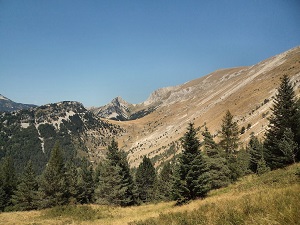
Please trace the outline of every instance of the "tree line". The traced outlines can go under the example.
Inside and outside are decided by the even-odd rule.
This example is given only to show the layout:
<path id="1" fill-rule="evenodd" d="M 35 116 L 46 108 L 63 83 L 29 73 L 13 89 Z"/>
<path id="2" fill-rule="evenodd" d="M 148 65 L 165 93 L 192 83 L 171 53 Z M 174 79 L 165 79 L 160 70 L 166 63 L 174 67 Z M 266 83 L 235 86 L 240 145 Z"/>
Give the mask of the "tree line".
<path id="1" fill-rule="evenodd" d="M 239 128 L 230 111 L 227 111 L 222 121 L 218 144 L 206 126 L 202 131 L 189 122 L 186 132 L 181 139 L 182 152 L 177 158 L 166 163 L 158 172 L 154 167 L 150 159 L 145 156 L 135 172 L 130 169 L 126 153 L 118 148 L 117 142 L 113 139 L 107 149 L 107 157 L 95 169 L 87 159 L 64 161 L 63 150 L 57 142 L 52 150 L 50 158 L 41 175 L 37 176 L 34 171 L 31 161 L 28 162 L 21 176 L 17 176 L 14 167 L 14 163 L 10 157 L 3 158 L 0 164 L 0 211 L 23 210 L 30 210 L 47 208 L 61 205 L 76 204 L 87 204 L 92 203 L 125 206 L 137 205 L 150 202 L 175 200 L 177 204 L 183 204 L 191 200 L 205 197 L 210 190 L 224 187 L 235 181 L 246 174 L 255 173 L 259 175 L 271 170 L 284 167 L 300 160 L 300 102 L 296 99 L 291 82 L 287 76 L 283 76 L 281 83 L 275 96 L 268 128 L 263 141 L 259 140 L 252 132 L 249 142 L 245 148 L 240 147 Z M 203 138 L 201 142 L 199 139 L 199 132 Z"/>

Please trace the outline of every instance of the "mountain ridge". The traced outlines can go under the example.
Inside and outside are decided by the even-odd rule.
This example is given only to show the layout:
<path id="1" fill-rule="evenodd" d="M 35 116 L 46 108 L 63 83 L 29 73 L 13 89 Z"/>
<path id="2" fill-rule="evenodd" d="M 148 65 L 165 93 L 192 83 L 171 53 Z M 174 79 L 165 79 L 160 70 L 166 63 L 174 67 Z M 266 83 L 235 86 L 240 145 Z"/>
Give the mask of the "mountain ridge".
<path id="1" fill-rule="evenodd" d="M 180 139 L 186 131 L 186 127 L 189 122 L 193 122 L 198 127 L 206 126 L 218 142 L 218 136 L 222 119 L 226 111 L 230 110 L 243 133 L 241 132 L 241 142 L 246 143 L 252 131 L 256 136 L 262 138 L 268 125 L 268 119 L 273 102 L 273 98 L 280 83 L 280 78 L 286 73 L 295 85 L 295 93 L 299 97 L 300 90 L 300 47 L 296 47 L 251 66 L 238 67 L 218 70 L 201 77 L 173 87 L 162 88 L 155 91 L 143 102 L 138 104 L 131 104 L 119 97 L 114 98 L 111 103 L 101 107 L 95 107 L 87 110 L 81 103 L 68 101 L 50 104 L 26 110 L 10 112 L 0 114 L 0 158 L 8 154 L 23 154 L 25 159 L 31 158 L 30 147 L 35 150 L 31 154 L 47 155 L 51 149 L 55 139 L 60 140 L 65 136 L 68 143 L 63 142 L 67 147 L 68 154 L 75 154 L 70 148 L 74 148 L 77 155 L 86 156 L 93 162 L 99 162 L 105 155 L 107 143 L 114 138 L 118 143 L 120 148 L 127 152 L 131 167 L 137 167 L 145 155 L 151 158 L 156 167 L 177 155 L 181 150 Z M 35 141 L 19 150 L 14 146 L 23 146 L 17 139 L 25 140 L 29 133 L 33 136 Z M 203 138 L 199 133 L 199 140 Z"/>
<path id="2" fill-rule="evenodd" d="M 32 107 L 38 107 L 35 105 L 31 104 L 17 103 L 4 96 L 1 93 L 0 95 L 0 112 L 11 112 L 17 110 L 28 109 Z"/>

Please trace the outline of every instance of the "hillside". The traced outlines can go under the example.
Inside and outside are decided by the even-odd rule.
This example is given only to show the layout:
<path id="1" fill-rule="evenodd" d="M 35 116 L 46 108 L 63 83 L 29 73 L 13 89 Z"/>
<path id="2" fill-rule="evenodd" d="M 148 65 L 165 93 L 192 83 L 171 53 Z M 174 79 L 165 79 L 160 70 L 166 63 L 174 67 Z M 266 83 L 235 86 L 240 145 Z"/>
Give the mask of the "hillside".
<path id="1" fill-rule="evenodd" d="M 190 225 L 195 224 L 204 224 L 208 225 L 217 224 L 276 224 L 287 225 L 298 224 L 300 217 L 299 211 L 300 205 L 300 178 L 299 176 L 300 164 L 295 164 L 286 168 L 270 172 L 261 176 L 251 175 L 245 177 L 236 183 L 222 189 L 211 191 L 206 199 L 193 201 L 186 205 L 182 206 L 174 206 L 174 202 L 161 203 L 130 207 L 125 208 L 95 205 L 69 206 L 55 208 L 37 211 L 0 213 L 0 224 L 7 225 L 17 224 L 21 225 L 30 224 L 82 224 L 80 225 L 90 224 L 115 225 L 134 224 L 138 225 L 147 224 L 155 225 L 156 224 L 186 224 Z"/>
<path id="2" fill-rule="evenodd" d="M 112 138 L 116 139 L 120 148 L 128 152 L 130 167 L 137 167 L 144 155 L 149 156 L 156 167 L 180 152 L 181 148 L 178 140 L 182 137 L 189 122 L 193 121 L 197 127 L 206 125 L 217 140 L 222 118 L 227 110 L 231 111 L 240 128 L 244 127 L 244 132 L 241 136 L 241 143 L 245 144 L 249 137 L 251 132 L 262 138 L 267 127 L 273 98 L 280 82 L 280 78 L 286 73 L 295 85 L 296 95 L 300 95 L 300 47 L 296 47 L 252 66 L 223 69 L 218 70 L 207 75 L 177 86 L 158 89 L 151 94 L 147 100 L 139 104 L 131 104 L 118 97 L 105 106 L 87 109 L 79 102 L 63 102 L 50 104 L 34 108 L 0 113 L 0 158 L 6 155 L 12 156 L 16 162 L 19 171 L 30 158 L 35 162 L 39 171 L 44 167 L 55 141 L 60 141 L 64 149 L 66 158 L 86 156 L 93 162 L 99 162 L 105 155 L 107 145 Z M 9 100 L 1 95 L 4 102 Z"/>
<path id="3" fill-rule="evenodd" d="M 97 118 L 80 103 L 76 102 L 70 102 L 66 101 L 61 103 L 50 104 L 34 108 L 12 112 L 8 112 L 0 114 L 0 158 L 6 155 L 11 156 L 14 160 L 17 171 L 21 171 L 29 159 L 33 162 L 36 172 L 42 171 L 49 159 L 50 153 L 56 141 L 59 141 L 64 150 L 64 156 L 68 159 L 75 157 L 87 156 L 91 161 L 98 160 L 104 157 L 105 151 L 107 144 L 112 138 L 122 134 L 125 131 L 117 125 L 113 125 Z"/>
<path id="4" fill-rule="evenodd" d="M 280 82 L 280 78 L 286 73 L 295 85 L 296 94 L 299 96 L 300 90 L 300 46 L 251 66 L 219 70 L 200 78 L 175 87 L 162 88 L 156 91 L 144 102 L 135 106 L 140 110 L 152 107 L 152 112 L 136 120 L 122 121 L 109 121 L 112 123 L 120 126 L 127 130 L 126 134 L 117 139 L 121 147 L 129 152 L 130 165 L 137 166 L 143 155 L 148 155 L 158 165 L 163 161 L 169 158 L 178 151 L 178 140 L 184 133 L 188 122 L 193 121 L 196 126 L 201 126 L 206 125 L 212 133 L 216 136 L 220 127 L 221 121 L 226 111 L 230 110 L 234 116 L 240 128 L 245 127 L 245 133 L 241 135 L 241 141 L 247 141 L 252 131 L 258 136 L 262 137 L 268 124 L 267 118 L 270 114 L 270 108 L 272 105 L 272 99 Z"/>

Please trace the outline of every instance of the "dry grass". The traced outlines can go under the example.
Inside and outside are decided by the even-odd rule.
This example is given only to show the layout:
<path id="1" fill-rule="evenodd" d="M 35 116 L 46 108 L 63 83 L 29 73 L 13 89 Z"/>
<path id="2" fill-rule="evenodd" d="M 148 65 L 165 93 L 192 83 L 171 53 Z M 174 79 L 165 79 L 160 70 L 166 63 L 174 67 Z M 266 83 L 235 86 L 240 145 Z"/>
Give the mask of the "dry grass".
<path id="1" fill-rule="evenodd" d="M 299 176 L 295 175 L 298 167 L 299 171 L 300 163 L 287 168 L 270 172 L 260 177 L 254 176 L 247 176 L 237 183 L 225 188 L 213 191 L 209 195 L 206 199 L 193 201 L 189 204 L 179 207 L 174 206 L 174 202 L 152 204 L 125 208 L 94 205 L 65 207 L 64 210 L 59 209 L 50 209 L 38 211 L 2 213 L 0 215 L 0 224 L 10 225 L 14 224 L 27 225 L 50 224 L 48 225 L 70 224 L 91 225 L 96 224 L 107 225 L 111 224 L 118 225 L 131 223 L 132 224 L 191 224 L 280 224 L 299 224 L 300 218 L 300 187 Z"/>

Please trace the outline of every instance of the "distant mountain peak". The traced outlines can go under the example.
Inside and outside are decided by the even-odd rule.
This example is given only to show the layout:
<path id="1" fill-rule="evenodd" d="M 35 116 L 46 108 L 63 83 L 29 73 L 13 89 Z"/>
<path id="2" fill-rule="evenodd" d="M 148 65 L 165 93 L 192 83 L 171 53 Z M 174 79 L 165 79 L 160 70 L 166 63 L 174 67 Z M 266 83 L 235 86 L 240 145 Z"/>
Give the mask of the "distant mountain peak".
<path id="1" fill-rule="evenodd" d="M 10 100 L 1 94 L 0 95 L 0 100 L 4 100 L 8 101 Z"/>
<path id="2" fill-rule="evenodd" d="M 29 104 L 17 103 L 9 99 L 1 94 L 0 95 L 0 112 L 10 112 L 18 110 L 27 109 L 32 107 L 36 107 L 36 105 Z"/>

